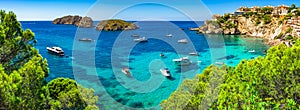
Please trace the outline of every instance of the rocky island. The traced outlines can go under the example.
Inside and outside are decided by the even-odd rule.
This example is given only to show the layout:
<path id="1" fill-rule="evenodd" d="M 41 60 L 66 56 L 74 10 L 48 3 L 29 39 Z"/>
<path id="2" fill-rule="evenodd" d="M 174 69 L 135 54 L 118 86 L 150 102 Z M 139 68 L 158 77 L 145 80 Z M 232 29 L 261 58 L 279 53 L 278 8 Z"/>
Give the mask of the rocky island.
<path id="1" fill-rule="evenodd" d="M 98 25 L 96 27 L 97 30 L 112 31 L 128 30 L 133 30 L 138 29 L 138 26 L 136 24 L 124 21 L 125 20 L 115 19 L 111 19 L 109 20 L 104 20 L 98 23 Z"/>
<path id="2" fill-rule="evenodd" d="M 267 6 L 261 7 L 255 6 L 250 8 L 248 7 L 242 7 L 238 8 L 236 12 L 224 14 L 223 16 L 219 15 L 214 15 L 212 20 L 206 21 L 204 26 L 198 28 L 198 33 L 210 34 L 214 34 L 237 35 L 246 35 L 252 37 L 258 37 L 263 38 L 267 41 L 266 43 L 272 46 L 284 43 L 288 45 L 292 45 L 295 39 L 300 38 L 300 9 L 293 5 L 289 6 L 281 5 L 276 7 L 272 6 Z"/>
<path id="3" fill-rule="evenodd" d="M 70 25 L 74 25 L 81 28 L 89 28 L 94 27 L 92 18 L 88 17 L 75 16 L 74 16 L 68 15 L 70 16 L 65 16 L 61 18 L 58 18 L 53 21 L 53 24 L 63 24 Z"/>

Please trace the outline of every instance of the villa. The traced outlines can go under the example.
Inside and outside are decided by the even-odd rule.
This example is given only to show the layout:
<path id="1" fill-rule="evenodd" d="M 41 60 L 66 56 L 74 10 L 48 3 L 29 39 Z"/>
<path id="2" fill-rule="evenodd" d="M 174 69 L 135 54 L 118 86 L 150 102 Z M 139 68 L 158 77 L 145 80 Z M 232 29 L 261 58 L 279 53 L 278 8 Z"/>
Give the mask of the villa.
<path id="1" fill-rule="evenodd" d="M 278 15 L 282 15 L 280 16 L 284 15 L 287 15 L 288 14 L 288 10 L 289 6 L 285 5 L 279 5 L 279 6 L 274 8 L 273 14 Z"/>
<path id="2" fill-rule="evenodd" d="M 261 8 L 258 6 L 254 6 L 250 8 L 251 12 L 258 12 L 256 13 L 260 12 Z"/>

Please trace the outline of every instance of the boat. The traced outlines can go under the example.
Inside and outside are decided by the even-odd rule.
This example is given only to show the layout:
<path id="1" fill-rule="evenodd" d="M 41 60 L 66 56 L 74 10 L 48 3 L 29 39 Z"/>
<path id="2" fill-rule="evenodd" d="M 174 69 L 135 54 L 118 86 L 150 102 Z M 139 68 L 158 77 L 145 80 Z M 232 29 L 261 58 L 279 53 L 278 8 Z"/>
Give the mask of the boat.
<path id="1" fill-rule="evenodd" d="M 226 63 L 222 62 L 216 62 L 217 65 L 224 65 Z"/>
<path id="2" fill-rule="evenodd" d="M 147 42 L 148 41 L 146 37 L 144 37 L 140 38 L 134 39 L 135 42 Z"/>
<path id="3" fill-rule="evenodd" d="M 200 55 L 196 52 L 192 52 L 188 54 L 194 56 L 198 56 Z"/>
<path id="4" fill-rule="evenodd" d="M 162 75 L 164 75 L 166 77 L 171 77 L 171 76 L 170 72 L 168 68 L 163 68 L 165 69 L 160 69 Z"/>
<path id="5" fill-rule="evenodd" d="M 122 68 L 122 71 L 125 75 L 130 76 L 131 76 L 131 74 L 129 70 L 129 68 Z"/>
<path id="6" fill-rule="evenodd" d="M 164 57 L 165 56 L 162 52 L 160 55 L 160 57 Z"/>
<path id="7" fill-rule="evenodd" d="M 93 40 L 89 38 L 82 38 L 78 40 L 80 41 L 91 42 Z"/>
<path id="8" fill-rule="evenodd" d="M 188 40 L 186 39 L 182 39 L 177 41 L 179 42 L 177 43 L 188 43 Z"/>
<path id="9" fill-rule="evenodd" d="M 174 35 L 170 34 L 165 35 L 168 37 L 172 37 Z"/>
<path id="10" fill-rule="evenodd" d="M 134 34 L 130 36 L 134 37 L 139 37 L 139 35 L 137 34 Z"/>
<path id="11" fill-rule="evenodd" d="M 60 56 L 64 56 L 64 51 L 59 47 L 47 47 L 45 48 L 49 51 L 48 52 L 53 54 L 56 55 Z"/>
<path id="12" fill-rule="evenodd" d="M 251 50 L 247 52 L 251 53 L 255 53 L 257 51 L 253 50 Z"/>
<path id="13" fill-rule="evenodd" d="M 191 64 L 192 64 L 192 60 L 191 62 L 188 57 L 182 57 L 184 58 L 174 59 L 173 60 L 173 61 L 176 65 L 181 66 L 187 66 Z"/>

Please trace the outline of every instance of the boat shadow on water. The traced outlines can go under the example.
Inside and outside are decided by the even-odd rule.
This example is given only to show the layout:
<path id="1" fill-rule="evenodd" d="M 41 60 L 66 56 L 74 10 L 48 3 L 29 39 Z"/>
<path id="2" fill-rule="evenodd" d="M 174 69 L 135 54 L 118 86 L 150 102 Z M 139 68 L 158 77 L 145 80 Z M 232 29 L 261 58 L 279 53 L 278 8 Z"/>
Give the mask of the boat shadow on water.
<path id="1" fill-rule="evenodd" d="M 167 79 L 173 81 L 177 79 L 171 76 L 170 77 L 166 77 Z"/>

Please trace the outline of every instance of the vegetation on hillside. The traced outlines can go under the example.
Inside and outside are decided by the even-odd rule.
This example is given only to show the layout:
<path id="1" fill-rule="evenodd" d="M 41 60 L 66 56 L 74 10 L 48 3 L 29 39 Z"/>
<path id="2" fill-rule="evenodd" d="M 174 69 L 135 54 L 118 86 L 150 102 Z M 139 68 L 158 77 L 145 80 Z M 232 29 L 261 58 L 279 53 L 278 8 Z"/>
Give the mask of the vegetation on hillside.
<path id="1" fill-rule="evenodd" d="M 173 93 L 168 99 L 161 102 L 162 109 L 199 109 L 203 108 L 202 104 L 208 104 L 210 109 L 287 109 L 291 110 L 300 109 L 300 53 L 300 41 L 297 42 L 294 46 L 290 48 L 284 45 L 275 46 L 268 50 L 268 53 L 266 57 L 261 57 L 251 60 L 244 60 L 240 62 L 240 64 L 235 67 L 225 67 L 227 66 L 218 67 L 213 65 L 204 70 L 202 74 L 197 75 L 194 79 L 184 81 L 180 88 Z M 219 83 L 219 85 L 213 85 Z"/>
<path id="2" fill-rule="evenodd" d="M 98 23 L 97 27 L 95 28 L 98 30 L 113 31 L 128 30 L 133 30 L 139 28 L 133 23 L 127 22 L 123 20 L 117 19 L 112 19 L 108 20 L 104 20 Z"/>
<path id="3" fill-rule="evenodd" d="M 56 79 L 47 84 L 45 80 L 49 73 L 47 61 L 43 58 L 33 46 L 34 46 L 36 42 L 34 38 L 34 34 L 30 29 L 22 30 L 20 22 L 17 21 L 16 16 L 13 12 L 0 11 L 0 109 L 31 109 L 35 110 L 50 109 L 98 109 L 96 106 L 97 98 L 94 94 L 93 90 L 84 88 L 71 79 L 63 79 L 65 78 Z"/>

